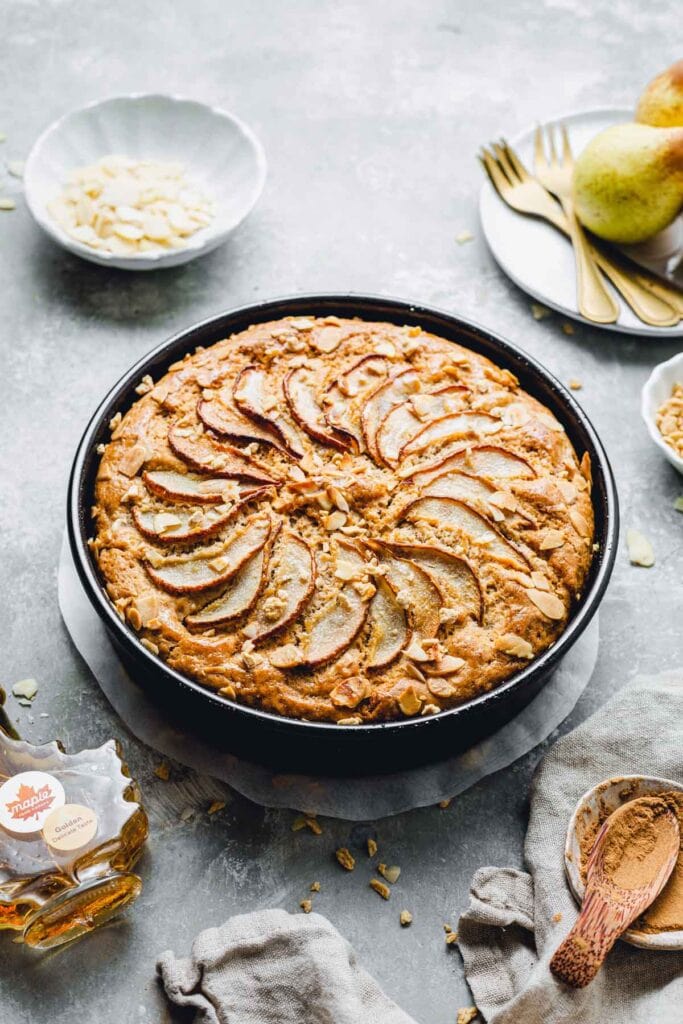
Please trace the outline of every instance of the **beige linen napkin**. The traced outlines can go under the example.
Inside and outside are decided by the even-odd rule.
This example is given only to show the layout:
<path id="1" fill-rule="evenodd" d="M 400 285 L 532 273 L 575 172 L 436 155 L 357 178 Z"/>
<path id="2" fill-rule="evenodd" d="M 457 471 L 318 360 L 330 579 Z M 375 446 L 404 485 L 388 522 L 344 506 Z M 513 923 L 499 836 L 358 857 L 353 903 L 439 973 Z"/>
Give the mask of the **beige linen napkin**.
<path id="1" fill-rule="evenodd" d="M 459 918 L 459 940 L 468 982 L 481 1013 L 490 1024 L 681 1024 L 683 1020 L 683 952 L 651 952 L 619 942 L 595 980 L 585 990 L 573 991 L 556 981 L 547 968 L 549 959 L 576 919 L 577 909 L 565 878 L 563 854 L 567 823 L 579 798 L 587 789 L 611 776 L 623 774 L 648 774 L 683 782 L 683 669 L 651 678 L 639 677 L 579 727 L 557 742 L 541 762 L 532 786 L 530 819 L 525 846 L 525 859 L 530 873 L 489 867 L 477 871 L 472 883 L 470 908 Z"/>
<path id="2" fill-rule="evenodd" d="M 277 908 L 230 918 L 222 927 L 208 929 L 196 936 L 189 959 L 177 959 L 172 952 L 163 953 L 157 966 L 167 994 L 176 1004 L 197 1009 L 196 1023 L 204 1024 L 416 1024 L 388 998 L 373 979 L 358 963 L 353 949 L 324 917 L 315 913 L 293 915 Z"/>

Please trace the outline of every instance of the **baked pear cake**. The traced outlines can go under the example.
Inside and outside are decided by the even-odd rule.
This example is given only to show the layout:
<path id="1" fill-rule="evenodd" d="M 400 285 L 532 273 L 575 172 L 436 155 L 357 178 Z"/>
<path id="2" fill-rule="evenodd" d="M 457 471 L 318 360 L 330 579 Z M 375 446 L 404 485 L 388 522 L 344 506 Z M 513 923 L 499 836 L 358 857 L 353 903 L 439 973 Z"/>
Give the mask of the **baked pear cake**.
<path id="1" fill-rule="evenodd" d="M 589 456 L 578 457 L 557 418 L 520 387 L 513 374 L 465 348 L 414 327 L 347 319 L 299 316 L 256 325 L 180 360 L 157 382 L 146 376 L 136 389 L 140 397 L 126 413 L 113 416 L 110 442 L 101 446 L 91 548 L 112 603 L 146 648 L 170 666 L 228 699 L 294 718 L 352 725 L 437 713 L 499 685 L 558 640 L 582 591 L 593 553 L 594 526 Z"/>

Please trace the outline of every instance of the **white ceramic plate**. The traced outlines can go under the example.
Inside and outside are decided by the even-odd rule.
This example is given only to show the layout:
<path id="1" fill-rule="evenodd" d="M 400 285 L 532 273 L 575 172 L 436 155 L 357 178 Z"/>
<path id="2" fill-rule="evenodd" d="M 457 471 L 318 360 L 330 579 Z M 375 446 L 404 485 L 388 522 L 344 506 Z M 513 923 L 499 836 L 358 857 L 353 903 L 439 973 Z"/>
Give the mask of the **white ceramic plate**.
<path id="1" fill-rule="evenodd" d="M 670 463 L 683 475 L 683 458 L 676 453 L 669 445 L 665 443 L 657 426 L 655 418 L 657 411 L 666 400 L 671 396 L 674 385 L 678 383 L 683 383 L 683 351 L 655 367 L 642 390 L 641 407 L 641 413 L 651 438 Z"/>
<path id="2" fill-rule="evenodd" d="M 568 827 L 565 850 L 565 867 L 571 890 L 580 905 L 583 900 L 585 888 L 580 872 L 581 854 L 581 839 L 585 832 L 603 816 L 605 810 L 610 813 L 626 802 L 641 797 L 655 795 L 669 791 L 683 791 L 683 785 L 671 780 L 655 777 L 631 776 L 620 776 L 605 781 L 587 792 L 580 798 Z M 683 950 L 683 931 L 673 931 L 651 934 L 630 929 L 622 935 L 622 940 L 643 948 L 662 950 Z"/>
<path id="3" fill-rule="evenodd" d="M 266 173 L 266 161 L 262 146 L 250 129 L 231 114 L 198 102 L 173 96 L 137 94 L 106 99 L 67 114 L 50 126 L 36 141 L 25 164 L 24 181 L 27 204 L 37 223 L 62 247 L 92 262 L 128 270 L 148 270 L 180 265 L 211 251 L 223 243 L 254 206 L 263 189 Z M 58 195 L 70 171 L 110 154 L 182 163 L 186 177 L 213 201 L 214 215 L 210 225 L 188 238 L 186 247 L 165 252 L 123 256 L 100 252 L 72 239 L 49 215 L 46 204 Z"/>
<path id="4" fill-rule="evenodd" d="M 652 327 L 639 320 L 620 296 L 616 296 L 621 308 L 619 319 L 615 324 L 594 324 L 581 316 L 577 310 L 574 256 L 569 242 L 552 226 L 536 218 L 516 213 L 504 203 L 487 180 L 480 193 L 480 216 L 485 236 L 494 257 L 504 272 L 521 288 L 544 305 L 593 327 L 634 334 L 669 338 L 683 336 L 683 321 L 672 327 Z M 633 111 L 621 109 L 602 109 L 554 118 L 552 123 L 563 123 L 567 128 L 574 156 L 578 155 L 592 137 L 611 125 L 632 121 Z M 653 245 L 630 247 L 629 255 L 645 266 L 663 273 L 671 264 L 670 255 L 680 248 L 683 230 L 680 219 Z M 534 125 L 509 140 L 529 171 L 533 173 L 533 142 L 535 129 Z M 680 283 L 680 269 L 675 279 Z"/>

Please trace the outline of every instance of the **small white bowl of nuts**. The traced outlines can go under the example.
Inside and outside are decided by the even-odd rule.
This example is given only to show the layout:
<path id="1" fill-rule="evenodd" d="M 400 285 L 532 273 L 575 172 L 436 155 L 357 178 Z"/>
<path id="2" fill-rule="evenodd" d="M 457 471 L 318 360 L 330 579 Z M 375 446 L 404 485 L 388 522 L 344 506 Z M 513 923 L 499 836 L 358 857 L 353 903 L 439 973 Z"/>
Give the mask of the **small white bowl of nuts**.
<path id="1" fill-rule="evenodd" d="M 667 361 L 656 366 L 642 390 L 641 413 L 652 439 L 667 459 L 679 472 L 683 475 L 683 351 Z"/>
<path id="2" fill-rule="evenodd" d="M 93 103 L 54 122 L 36 141 L 27 160 L 24 175 L 26 199 L 35 220 L 58 245 L 92 262 L 128 270 L 149 270 L 183 264 L 220 246 L 256 204 L 265 183 L 266 161 L 262 146 L 251 130 L 231 114 L 199 102 L 166 95 L 128 95 Z"/>

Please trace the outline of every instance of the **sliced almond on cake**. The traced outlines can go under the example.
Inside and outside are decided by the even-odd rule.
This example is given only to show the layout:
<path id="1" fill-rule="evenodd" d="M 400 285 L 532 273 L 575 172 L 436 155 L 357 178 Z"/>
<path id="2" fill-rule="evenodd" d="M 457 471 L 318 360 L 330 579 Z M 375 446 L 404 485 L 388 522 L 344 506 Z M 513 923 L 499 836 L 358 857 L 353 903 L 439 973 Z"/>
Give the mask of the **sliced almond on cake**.
<path id="1" fill-rule="evenodd" d="M 274 393 L 270 385 L 268 375 L 263 369 L 255 366 L 247 366 L 238 375 L 233 390 L 233 397 L 235 404 L 242 413 L 270 430 L 276 435 L 287 452 L 295 458 L 301 458 L 305 452 L 297 429 L 283 413 L 280 407 L 280 394 Z"/>
<path id="2" fill-rule="evenodd" d="M 402 511 L 401 518 L 414 522 L 422 520 L 437 527 L 455 531 L 465 538 L 481 552 L 516 567 L 528 568 L 529 563 L 525 555 L 509 541 L 483 516 L 463 501 L 450 498 L 425 497 L 417 499 Z"/>
<path id="3" fill-rule="evenodd" d="M 484 603 L 480 583 L 473 569 L 465 559 L 438 545 L 426 544 L 389 543 L 385 545 L 398 557 L 408 559 L 418 567 L 428 573 L 442 593 L 444 600 L 462 615 L 471 615 L 478 621 L 482 620 Z"/>
<path id="4" fill-rule="evenodd" d="M 201 611 L 187 616 L 184 621 L 188 627 L 202 629 L 229 622 L 248 611 L 255 603 L 263 585 L 267 560 L 266 555 L 266 545 L 247 560 L 231 580 L 228 590 L 217 599 L 204 607 Z"/>
<path id="5" fill-rule="evenodd" d="M 169 445 L 174 453 L 194 470 L 207 473 L 217 477 L 238 478 L 264 484 L 272 484 L 276 482 L 268 467 L 247 456 L 232 446 L 215 440 L 205 433 L 185 433 L 184 429 L 174 425 L 169 429 L 168 436 Z"/>
<path id="6" fill-rule="evenodd" d="M 271 528 L 270 518 L 256 513 L 247 519 L 224 544 L 189 554 L 155 558 L 153 563 L 150 555 L 145 565 L 150 578 L 162 589 L 172 594 L 196 593 L 224 583 L 234 576 L 245 562 L 266 544 Z"/>
<path id="7" fill-rule="evenodd" d="M 221 436 L 225 436 L 238 441 L 263 443 L 276 448 L 282 448 L 280 439 L 276 434 L 255 422 L 244 417 L 218 399 L 200 400 L 197 406 L 197 413 L 206 428 Z"/>
<path id="8" fill-rule="evenodd" d="M 352 644 L 364 626 L 368 613 L 369 602 L 360 595 L 352 582 L 348 582 L 305 622 L 306 634 L 305 647 L 301 663 L 309 667 L 315 667 L 333 660 Z M 358 551 L 350 545 L 338 543 L 337 561 L 355 567 L 359 572 L 363 570 L 365 561 Z"/>
<path id="9" fill-rule="evenodd" d="M 351 435 L 330 427 L 326 419 L 325 414 L 317 399 L 315 388 L 309 377 L 309 371 L 303 366 L 289 372 L 284 378 L 283 388 L 292 415 L 298 424 L 314 439 L 343 451 L 351 449 L 354 445 L 354 439 Z"/>
<path id="10" fill-rule="evenodd" d="M 263 641 L 288 625 L 297 618 L 312 595 L 315 584 L 315 565 L 312 553 L 307 543 L 291 531 L 284 530 L 281 534 L 271 559 L 272 576 L 253 619 L 243 630 L 244 635 L 255 642 Z"/>
<path id="11" fill-rule="evenodd" d="M 401 459 L 414 455 L 433 445 L 471 434 L 479 436 L 495 432 L 501 428 L 501 420 L 487 414 L 468 411 L 442 417 L 426 424 L 401 450 L 400 455 Z"/>
<path id="12" fill-rule="evenodd" d="M 367 667 L 373 669 L 385 667 L 395 660 L 409 641 L 411 633 L 404 608 L 398 602 L 395 589 L 389 581 L 380 577 L 376 582 L 376 590 L 370 602 L 367 620 L 369 629 L 367 640 Z"/>
<path id="13" fill-rule="evenodd" d="M 502 447 L 490 445 L 476 445 L 462 449 L 429 463 L 398 472 L 400 476 L 411 480 L 419 486 L 423 486 L 436 476 L 442 474 L 448 470 L 455 469 L 481 476 L 496 479 L 531 478 L 536 476 L 536 472 L 526 460 Z"/>
<path id="14" fill-rule="evenodd" d="M 409 609 L 413 628 L 420 637 L 428 638 L 436 636 L 440 625 L 440 612 L 445 602 L 444 597 L 433 577 L 415 562 L 392 553 L 390 547 L 380 542 L 371 542 L 369 546 L 378 552 L 382 565 L 386 568 L 387 578 L 395 590 L 398 602 Z"/>

